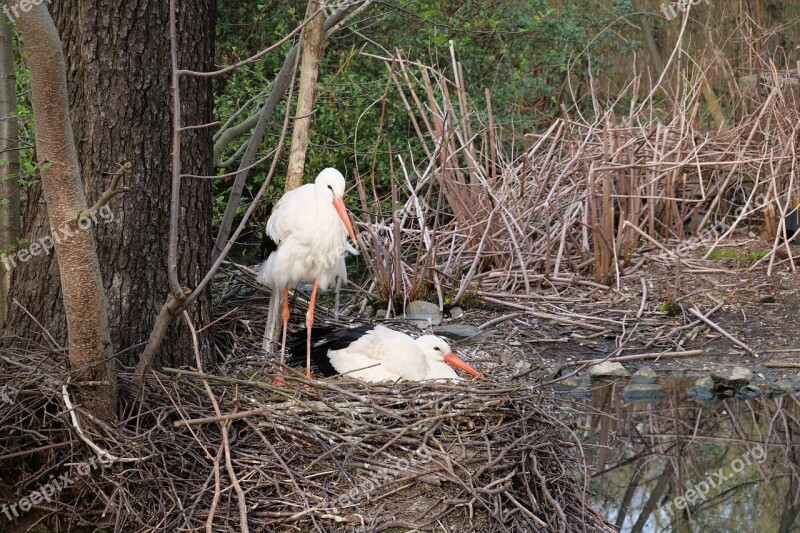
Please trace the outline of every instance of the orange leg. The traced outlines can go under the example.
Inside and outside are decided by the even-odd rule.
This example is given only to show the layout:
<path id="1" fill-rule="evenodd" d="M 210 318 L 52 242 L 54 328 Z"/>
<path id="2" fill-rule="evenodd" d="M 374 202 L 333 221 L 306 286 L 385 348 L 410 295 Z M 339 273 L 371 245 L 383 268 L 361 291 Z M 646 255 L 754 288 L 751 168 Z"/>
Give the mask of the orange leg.
<path id="1" fill-rule="evenodd" d="M 311 335 L 314 316 L 314 310 L 318 286 L 318 281 L 315 279 L 313 283 L 308 312 L 306 315 L 307 337 L 307 378 L 311 380 Z"/>
<path id="2" fill-rule="evenodd" d="M 281 364 L 284 364 L 285 360 L 285 349 L 286 343 L 288 322 L 290 317 L 290 312 L 288 300 L 288 287 L 285 287 L 283 297 L 283 311 L 282 315 L 283 325 L 282 332 L 281 355 Z"/>

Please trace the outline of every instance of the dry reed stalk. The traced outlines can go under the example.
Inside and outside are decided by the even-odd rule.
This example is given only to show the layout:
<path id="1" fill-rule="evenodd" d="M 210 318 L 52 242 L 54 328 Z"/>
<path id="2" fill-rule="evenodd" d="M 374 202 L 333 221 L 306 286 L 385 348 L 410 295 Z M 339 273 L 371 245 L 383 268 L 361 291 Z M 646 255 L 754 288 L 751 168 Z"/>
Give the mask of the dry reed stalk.
<path id="1" fill-rule="evenodd" d="M 634 98 L 636 108 L 624 115 L 603 111 L 594 119 L 574 118 L 566 108 L 542 133 L 526 134 L 531 146 L 510 158 L 490 114 L 482 123 L 466 91 L 466 81 L 454 50 L 450 50 L 451 75 L 403 58 L 398 51 L 391 57 L 363 54 L 386 63 L 393 88 L 397 91 L 412 122 L 420 149 L 407 157 L 396 153 L 403 174 L 385 199 L 376 190 L 359 192 L 375 199 L 368 204 L 373 213 L 360 224 L 370 237 L 371 257 L 383 258 L 376 266 L 368 265 L 375 280 L 390 279 L 402 270 L 403 298 L 431 297 L 446 307 L 483 293 L 504 294 L 509 299 L 538 293 L 538 276 L 597 282 L 606 286 L 636 271 L 646 261 L 680 265 L 674 284 L 680 287 L 682 274 L 710 270 L 692 258 L 700 250 L 707 255 L 746 226 L 750 230 L 766 219 L 773 242 L 771 252 L 762 262 L 773 267 L 777 249 L 787 250 L 782 220 L 793 204 L 794 167 L 784 163 L 792 161 L 799 113 L 794 101 L 778 89 L 769 92 L 725 132 L 702 130 L 698 118 L 702 95 L 697 84 L 688 82 L 672 93 L 675 99 L 674 113 L 658 115 L 651 96 Z M 693 60 L 684 64 L 695 69 L 694 80 L 702 79 L 703 71 Z M 393 213 L 376 212 L 381 202 L 393 206 Z M 685 61 L 680 49 L 670 61 L 678 65 Z M 633 91 L 639 84 L 635 80 L 628 87 Z M 773 67 L 770 79 L 778 85 Z"/>

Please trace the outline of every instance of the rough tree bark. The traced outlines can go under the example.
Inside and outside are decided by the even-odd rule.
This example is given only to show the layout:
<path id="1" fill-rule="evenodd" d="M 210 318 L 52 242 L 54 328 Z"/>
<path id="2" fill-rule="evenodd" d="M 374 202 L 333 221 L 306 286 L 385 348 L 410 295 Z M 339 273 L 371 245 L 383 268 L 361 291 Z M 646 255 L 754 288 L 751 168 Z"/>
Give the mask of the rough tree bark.
<path id="1" fill-rule="evenodd" d="M 70 229 L 72 237 L 54 241 L 60 275 L 69 346 L 70 369 L 74 382 L 80 386 L 78 399 L 95 417 L 108 421 L 116 419 L 116 373 L 109 333 L 107 305 L 93 234 L 82 230 L 79 220 L 88 207 L 80 177 L 80 169 L 69 114 L 65 60 L 57 30 L 46 7 L 40 4 L 27 11 L 21 10 L 17 20 L 31 73 L 31 96 L 36 134 L 37 159 L 41 165 L 41 189 L 47 208 L 49 227 L 55 232 Z M 27 247 L 33 253 L 36 242 Z"/>
<path id="2" fill-rule="evenodd" d="M 102 174 L 114 171 L 123 160 L 132 162 L 132 173 L 122 181 L 131 191 L 112 200 L 113 223 L 101 220 L 94 226 L 111 319 L 111 339 L 121 362 L 134 366 L 169 290 L 167 271 L 171 154 L 170 68 L 167 1 L 157 0 L 130 2 L 123 0 L 55 0 L 52 7 L 55 21 L 62 34 L 67 57 L 71 109 L 87 196 L 96 199 L 109 184 Z M 210 179 L 186 179 L 182 180 L 178 268 L 180 282 L 192 288 L 209 268 L 211 255 L 211 202 Z M 12 293 L 59 341 L 65 336 L 63 313 L 58 297 L 60 290 L 54 262 L 50 257 L 39 257 L 15 268 Z M 205 71 L 213 65 L 215 6 L 214 0 L 183 0 L 178 6 L 179 62 L 182 68 Z M 184 126 L 212 122 L 213 102 L 210 79 L 185 79 L 181 85 Z M 212 132 L 207 128 L 186 131 L 183 136 L 183 169 L 186 174 L 211 175 Z M 170 327 L 155 365 L 194 364 L 191 336 L 183 321 L 177 321 Z M 38 188 L 31 188 L 24 230 L 29 240 L 43 236 L 44 208 Z M 9 330 L 15 334 L 40 335 L 33 341 L 45 342 L 40 329 L 22 310 L 10 309 Z M 194 324 L 208 324 L 210 317 L 210 297 L 207 291 L 189 311 Z M 206 334 L 200 333 L 203 357 L 210 361 Z"/>
<path id="3" fill-rule="evenodd" d="M 7 252 L 17 243 L 20 232 L 20 202 L 18 178 L 18 121 L 16 117 L 16 81 L 13 57 L 13 30 L 10 22 L 0 19 L 0 252 Z M 3 326 L 7 312 L 8 296 L 12 269 L 0 264 L 0 331 Z"/>

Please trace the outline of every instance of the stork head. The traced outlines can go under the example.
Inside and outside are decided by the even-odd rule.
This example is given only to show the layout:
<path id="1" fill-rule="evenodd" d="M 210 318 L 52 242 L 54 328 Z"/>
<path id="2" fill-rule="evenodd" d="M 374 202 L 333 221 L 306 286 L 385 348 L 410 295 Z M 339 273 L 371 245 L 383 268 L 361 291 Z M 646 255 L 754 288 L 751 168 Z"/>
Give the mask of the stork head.
<path id="1" fill-rule="evenodd" d="M 336 168 L 328 167 L 321 171 L 315 179 L 315 184 L 319 192 L 324 194 L 332 201 L 336 198 L 342 198 L 345 190 L 345 181 L 344 177 Z"/>
<path id="2" fill-rule="evenodd" d="M 330 201 L 341 219 L 349 235 L 353 242 L 357 242 L 355 236 L 343 199 L 345 188 L 345 182 L 344 177 L 336 168 L 328 167 L 319 173 L 315 181 L 317 193 Z"/>
<path id="3" fill-rule="evenodd" d="M 483 377 L 482 374 L 453 353 L 450 347 L 442 338 L 432 335 L 424 335 L 415 340 L 417 344 L 429 360 L 439 362 L 443 362 L 477 377 Z"/>

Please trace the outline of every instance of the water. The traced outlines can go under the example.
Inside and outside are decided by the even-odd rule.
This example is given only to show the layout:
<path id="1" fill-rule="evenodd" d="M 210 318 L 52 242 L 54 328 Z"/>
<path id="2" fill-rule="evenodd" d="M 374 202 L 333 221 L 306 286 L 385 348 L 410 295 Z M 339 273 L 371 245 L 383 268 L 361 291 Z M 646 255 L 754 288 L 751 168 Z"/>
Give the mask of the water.
<path id="1" fill-rule="evenodd" d="M 760 397 L 748 400 L 720 399 L 704 405 L 691 400 L 685 392 L 694 379 L 661 380 L 666 390 L 662 401 L 630 402 L 619 395 L 625 383 L 594 386 L 588 398 L 564 397 L 576 413 L 573 428 L 584 446 L 584 454 L 592 472 L 588 482 L 594 507 L 624 532 L 729 532 L 790 532 L 800 512 L 800 399 L 792 394 L 770 399 Z"/>

